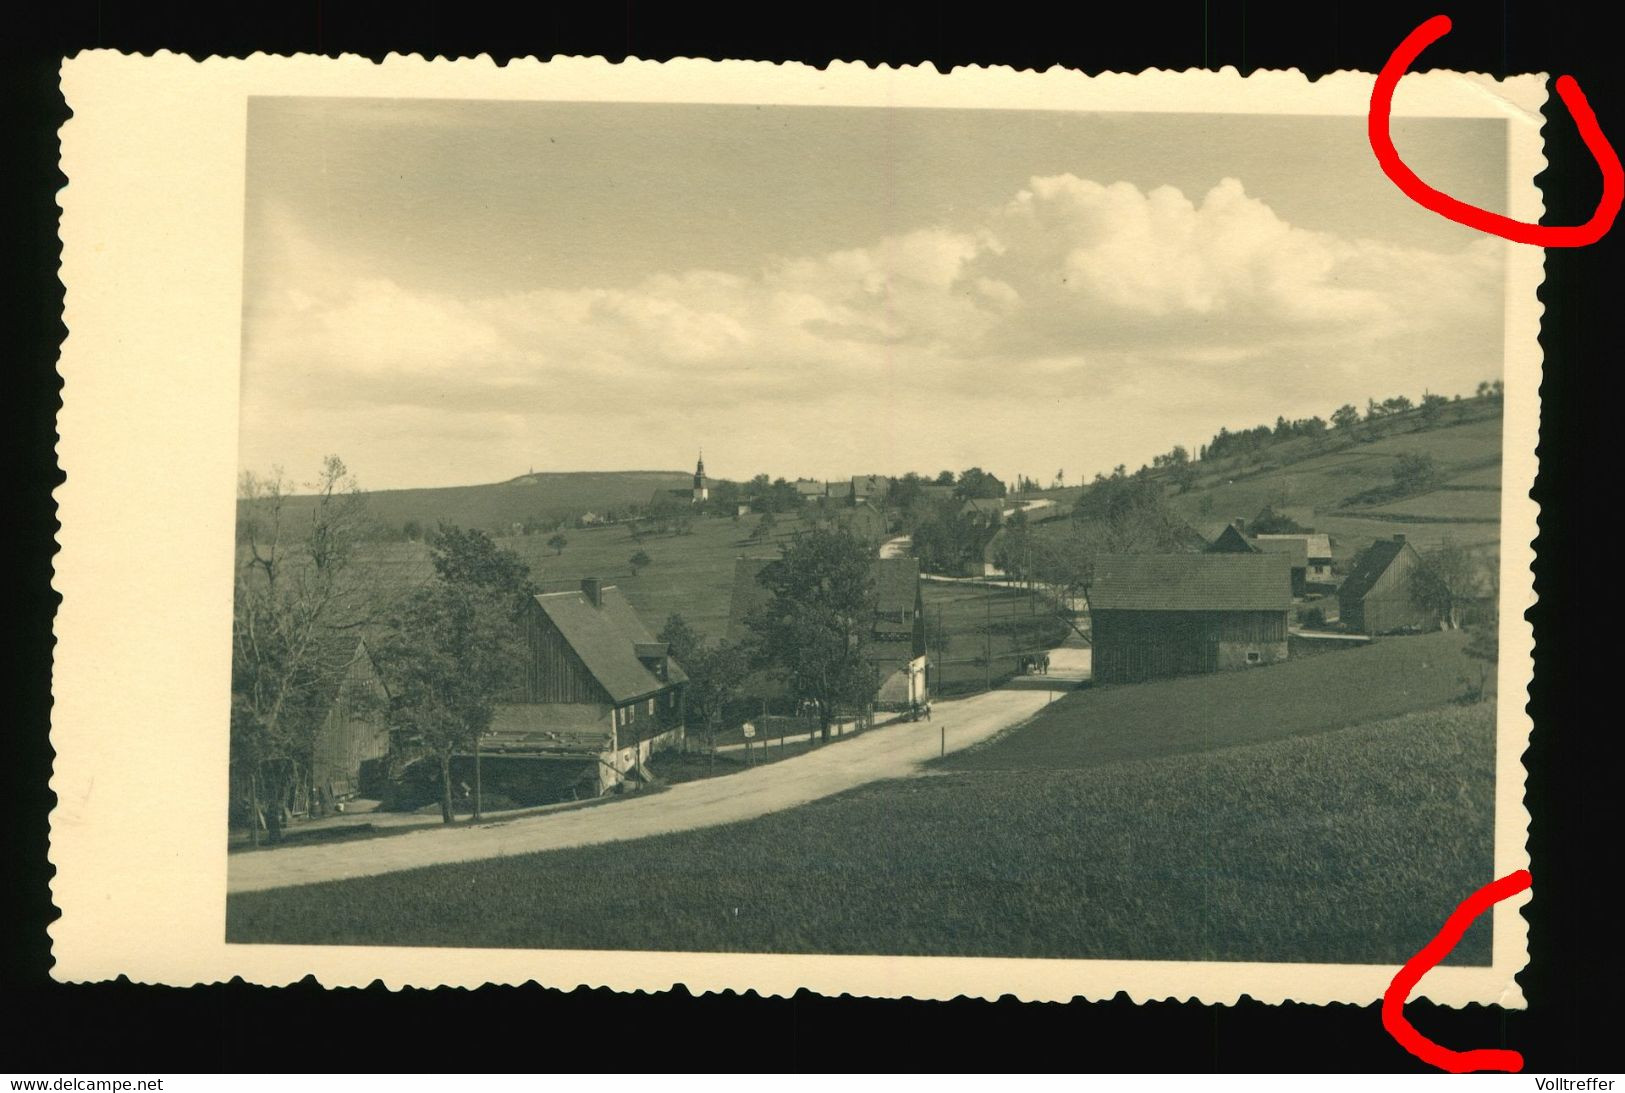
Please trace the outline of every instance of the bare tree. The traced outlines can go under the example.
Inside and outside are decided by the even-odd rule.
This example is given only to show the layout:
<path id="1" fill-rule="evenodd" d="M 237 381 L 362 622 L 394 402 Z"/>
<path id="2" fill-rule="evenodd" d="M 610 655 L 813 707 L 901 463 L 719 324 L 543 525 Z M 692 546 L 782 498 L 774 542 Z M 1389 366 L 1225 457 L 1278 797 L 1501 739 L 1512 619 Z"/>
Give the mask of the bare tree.
<path id="1" fill-rule="evenodd" d="M 329 455 L 311 489 L 308 524 L 291 517 L 290 493 L 280 467 L 267 478 L 246 471 L 240 478 L 239 537 L 245 547 L 234 588 L 231 732 L 231 761 L 239 785 L 246 786 L 251 837 L 257 846 L 262 817 L 272 841 L 280 841 L 283 815 L 290 796 L 309 773 L 312 748 L 337 666 L 322 654 L 324 644 L 366 615 L 365 587 L 353 577 L 355 549 L 365 529 L 365 498 L 340 458 Z"/>

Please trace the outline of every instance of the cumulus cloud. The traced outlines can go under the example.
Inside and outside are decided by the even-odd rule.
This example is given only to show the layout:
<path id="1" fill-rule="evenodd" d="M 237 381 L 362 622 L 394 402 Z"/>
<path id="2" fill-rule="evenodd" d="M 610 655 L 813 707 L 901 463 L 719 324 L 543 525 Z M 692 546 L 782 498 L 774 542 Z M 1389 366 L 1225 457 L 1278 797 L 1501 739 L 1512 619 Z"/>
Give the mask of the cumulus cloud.
<path id="1" fill-rule="evenodd" d="M 305 235 L 292 217 L 271 215 L 250 279 L 244 338 L 244 428 L 267 427 L 294 407 L 398 407 L 461 415 L 622 416 L 629 405 L 682 414 L 741 408 L 841 408 L 844 414 L 875 415 L 868 429 L 886 428 L 883 390 L 929 390 L 933 398 L 1014 400 L 1178 386 L 1187 399 L 1208 392 L 1217 403 L 1237 387 L 1273 385 L 1276 405 L 1325 388 L 1329 377 L 1369 371 L 1372 394 L 1415 372 L 1421 357 L 1477 358 L 1499 341 L 1501 249 L 1490 239 L 1446 255 L 1294 227 L 1231 178 L 1202 195 L 1059 175 L 1033 178 L 1003 205 L 985 209 L 969 228 L 922 224 L 858 248 L 772 258 L 751 274 L 676 270 L 629 286 L 540 289 L 467 299 L 404 284 L 359 256 L 332 253 Z M 1464 377 L 1497 369 L 1477 359 L 1456 362 Z"/>

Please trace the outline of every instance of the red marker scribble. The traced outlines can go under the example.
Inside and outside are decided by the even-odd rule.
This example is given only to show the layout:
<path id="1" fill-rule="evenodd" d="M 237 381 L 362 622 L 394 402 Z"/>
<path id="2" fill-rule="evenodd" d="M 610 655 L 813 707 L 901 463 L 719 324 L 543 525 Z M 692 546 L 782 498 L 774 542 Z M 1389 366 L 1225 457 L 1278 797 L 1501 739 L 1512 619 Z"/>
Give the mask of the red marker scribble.
<path id="1" fill-rule="evenodd" d="M 1547 226 L 1519 221 L 1464 203 L 1427 185 L 1402 161 L 1391 139 L 1390 122 L 1393 94 L 1403 74 L 1425 49 L 1452 29 L 1450 17 L 1441 14 L 1424 22 L 1403 41 L 1379 73 L 1374 86 L 1368 118 L 1369 141 L 1385 174 L 1413 201 L 1458 223 L 1520 243 L 1546 247 L 1578 247 L 1594 243 L 1610 230 L 1625 198 L 1625 171 L 1577 83 L 1568 74 L 1557 77 L 1556 90 L 1572 116 L 1583 141 L 1602 172 L 1603 188 L 1597 209 L 1586 223 L 1574 226 Z"/>
<path id="2" fill-rule="evenodd" d="M 1475 919 L 1495 904 L 1530 888 L 1532 875 L 1526 870 L 1518 870 L 1487 885 L 1472 894 L 1449 917 L 1439 932 L 1418 954 L 1405 964 L 1394 978 L 1384 996 L 1381 1012 L 1382 1025 L 1400 1045 L 1426 1063 L 1452 1073 L 1479 1071 L 1521 1072 L 1524 1062 L 1521 1052 L 1502 1049 L 1474 1049 L 1463 1052 L 1444 1047 L 1421 1034 L 1403 1015 L 1403 1006 L 1420 979 L 1454 949 Z"/>

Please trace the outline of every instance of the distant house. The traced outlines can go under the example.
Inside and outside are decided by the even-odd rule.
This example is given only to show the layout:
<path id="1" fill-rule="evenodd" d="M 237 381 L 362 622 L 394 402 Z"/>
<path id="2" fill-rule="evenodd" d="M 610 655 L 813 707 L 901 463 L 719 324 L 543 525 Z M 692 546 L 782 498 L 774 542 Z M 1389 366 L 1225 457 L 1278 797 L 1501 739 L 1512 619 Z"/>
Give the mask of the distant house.
<path id="1" fill-rule="evenodd" d="M 1401 533 L 1389 539 L 1379 539 L 1357 557 L 1350 572 L 1338 590 L 1340 620 L 1349 629 L 1372 635 L 1416 629 L 1431 629 L 1438 624 L 1437 614 L 1413 603 L 1410 591 L 1410 574 L 1423 564 L 1420 555 Z"/>
<path id="2" fill-rule="evenodd" d="M 501 764 L 523 764 L 522 774 L 498 769 L 495 776 L 547 787 L 549 796 L 597 795 L 630 780 L 644 780 L 648 760 L 654 752 L 679 745 L 683 740 L 685 671 L 669 654 L 665 643 L 656 641 L 616 586 L 588 577 L 578 590 L 537 595 L 529 604 L 524 621 L 527 649 L 523 678 L 517 682 L 513 701 L 498 704 L 488 736 L 481 740 L 482 756 Z"/>
<path id="3" fill-rule="evenodd" d="M 1309 583 L 1331 583 L 1334 579 L 1332 568 L 1333 562 L 1330 537 L 1323 533 L 1303 533 L 1299 534 L 1261 534 L 1254 537 L 1261 549 L 1267 541 L 1301 540 L 1304 546 L 1306 578 Z"/>
<path id="4" fill-rule="evenodd" d="M 1095 560 L 1094 578 L 1087 595 L 1092 623 L 1092 671 L 1096 682 L 1119 683 L 1242 668 L 1284 660 L 1288 656 L 1287 618 L 1291 605 L 1289 559 L 1279 554 L 1192 553 L 1188 554 L 1104 555 Z"/>
<path id="5" fill-rule="evenodd" d="M 975 515 L 985 517 L 989 519 L 1002 519 L 1010 508 L 1002 498 L 967 498 L 960 507 L 961 515 Z"/>
<path id="6" fill-rule="evenodd" d="M 1261 553 L 1282 555 L 1289 559 L 1291 567 L 1292 595 L 1298 598 L 1305 594 L 1307 578 L 1307 541 L 1301 536 L 1257 536 L 1252 543 L 1253 548 Z"/>
<path id="7" fill-rule="evenodd" d="M 1242 521 L 1237 520 L 1223 528 L 1208 546 L 1206 552 L 1211 553 L 1229 553 L 1250 554 L 1259 552 L 1245 536 L 1242 530 Z"/>
<path id="8" fill-rule="evenodd" d="M 824 481 L 805 479 L 797 479 L 793 484 L 796 493 L 807 501 L 815 501 L 823 498 L 827 495 L 828 487 Z"/>
<path id="9" fill-rule="evenodd" d="M 870 501 L 876 504 L 883 503 L 891 485 L 891 478 L 880 475 L 860 475 L 851 478 L 848 491 L 850 499 L 855 503 Z"/>
<path id="10" fill-rule="evenodd" d="M 365 641 L 353 632 L 342 632 L 318 642 L 315 657 L 327 700 L 327 711 L 313 739 L 310 769 L 310 811 L 323 812 L 327 806 L 355 795 L 379 793 L 387 775 L 386 766 L 390 750 L 390 736 L 387 720 L 387 689 Z"/>
<path id="11" fill-rule="evenodd" d="M 876 668 L 879 681 L 876 702 L 880 707 L 901 706 L 924 701 L 929 691 L 926 673 L 925 620 L 918 564 L 913 557 L 878 559 L 874 561 L 875 617 L 867 655 Z M 740 643 L 752 637 L 747 617 L 754 611 L 770 602 L 771 593 L 758 579 L 762 570 L 773 558 L 737 558 L 727 639 Z M 783 687 L 765 676 L 756 676 L 747 685 L 747 691 L 762 698 L 775 698 L 783 694 Z"/>
<path id="12" fill-rule="evenodd" d="M 858 503 L 841 514 L 839 521 L 840 526 L 864 541 L 876 544 L 885 537 L 887 530 L 887 523 L 884 513 L 874 505 L 866 501 Z"/>

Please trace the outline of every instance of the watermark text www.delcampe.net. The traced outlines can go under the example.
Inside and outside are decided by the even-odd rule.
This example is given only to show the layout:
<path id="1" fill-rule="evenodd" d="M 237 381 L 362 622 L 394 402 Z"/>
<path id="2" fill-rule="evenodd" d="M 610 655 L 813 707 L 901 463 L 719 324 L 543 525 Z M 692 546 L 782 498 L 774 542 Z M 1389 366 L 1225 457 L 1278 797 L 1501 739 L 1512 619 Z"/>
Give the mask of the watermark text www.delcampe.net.
<path id="1" fill-rule="evenodd" d="M 15 1079 L 10 1080 L 10 1089 L 14 1091 L 52 1091 L 56 1093 L 162 1093 L 164 1086 L 164 1078 L 137 1079 L 99 1078 L 95 1079 L 64 1077 L 57 1078 Z"/>

